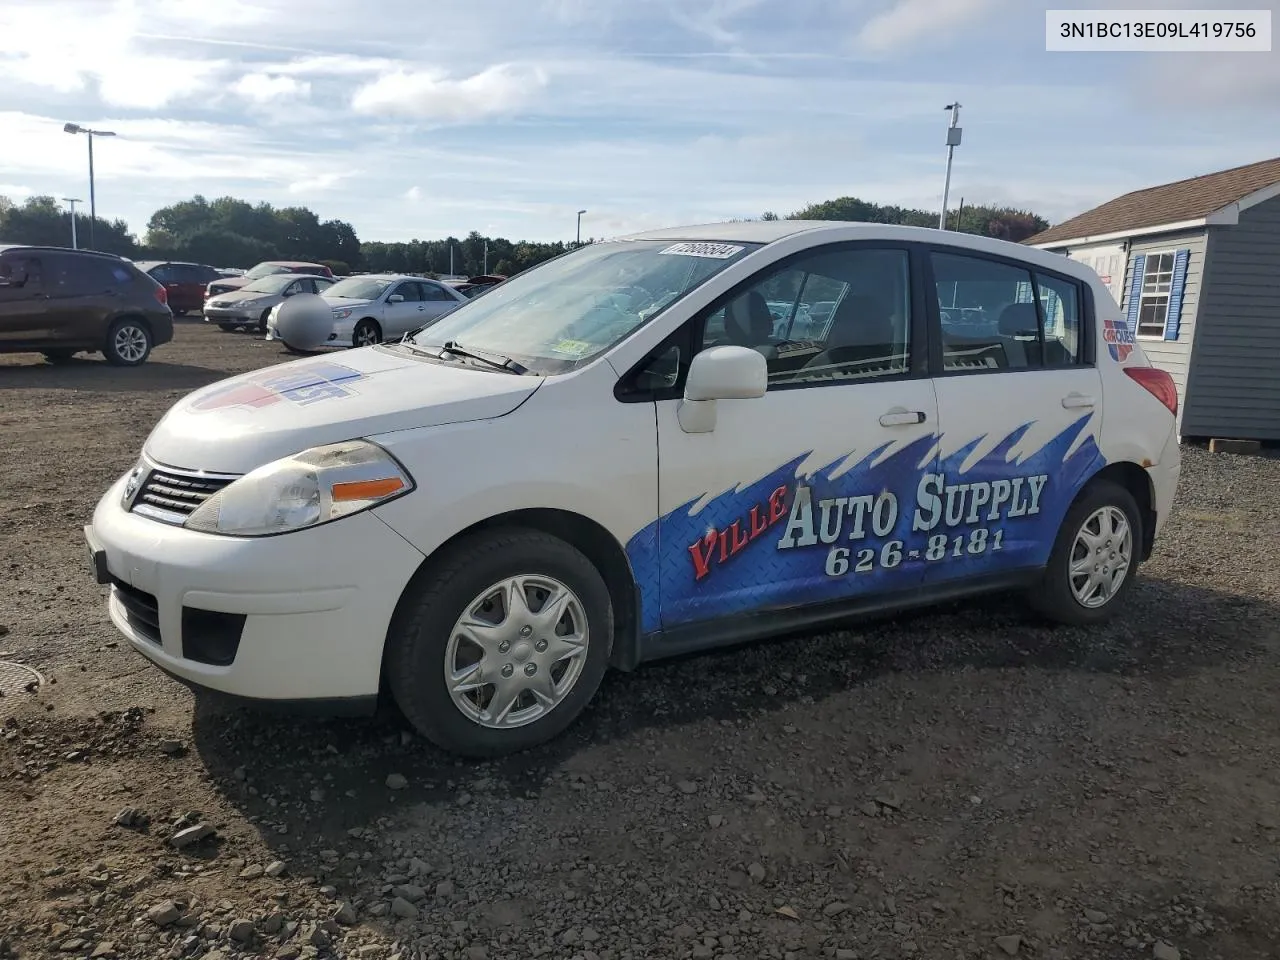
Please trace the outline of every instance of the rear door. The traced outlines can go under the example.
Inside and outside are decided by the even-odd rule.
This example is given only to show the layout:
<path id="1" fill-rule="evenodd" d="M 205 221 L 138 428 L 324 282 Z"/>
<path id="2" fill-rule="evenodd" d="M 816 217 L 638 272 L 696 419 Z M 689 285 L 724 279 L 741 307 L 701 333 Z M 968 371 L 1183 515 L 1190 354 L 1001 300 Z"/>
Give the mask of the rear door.
<path id="1" fill-rule="evenodd" d="M 47 296 L 43 281 L 43 266 L 40 258 L 18 252 L 0 255 L 0 344 L 13 345 L 48 340 Z"/>
<path id="2" fill-rule="evenodd" d="M 1082 485 L 1103 463 L 1097 444 L 1102 418 L 1101 382 L 1090 343 L 1092 304 L 1083 283 L 1021 263 L 955 248 L 935 247 L 930 251 L 926 270 L 934 377 L 941 431 L 938 468 L 920 480 L 918 532 L 925 544 L 927 585 L 964 578 L 996 577 L 1045 564 L 1064 514 Z"/>
<path id="3" fill-rule="evenodd" d="M 423 322 L 440 317 L 461 303 L 440 285 L 429 281 L 424 281 L 420 284 L 423 290 L 423 297 L 425 308 Z"/>
<path id="4" fill-rule="evenodd" d="M 59 344 L 99 347 L 105 342 L 107 319 L 120 311 L 126 305 L 122 286 L 133 279 L 125 266 L 100 257 L 70 253 L 58 253 L 45 256 L 46 285 L 48 292 L 48 317 L 51 340 Z"/>

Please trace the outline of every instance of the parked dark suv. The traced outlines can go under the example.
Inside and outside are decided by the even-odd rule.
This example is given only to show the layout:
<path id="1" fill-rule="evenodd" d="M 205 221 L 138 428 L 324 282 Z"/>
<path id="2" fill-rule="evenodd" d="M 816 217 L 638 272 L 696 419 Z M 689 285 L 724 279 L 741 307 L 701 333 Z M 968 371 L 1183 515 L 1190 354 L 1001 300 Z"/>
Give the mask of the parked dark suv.
<path id="1" fill-rule="evenodd" d="M 144 362 L 154 346 L 173 340 L 173 320 L 164 287 L 128 261 L 112 255 L 63 248 L 0 244 L 0 352 L 41 352 L 52 363 L 64 362 L 78 352 L 102 352 L 111 364 L 133 367 Z"/>

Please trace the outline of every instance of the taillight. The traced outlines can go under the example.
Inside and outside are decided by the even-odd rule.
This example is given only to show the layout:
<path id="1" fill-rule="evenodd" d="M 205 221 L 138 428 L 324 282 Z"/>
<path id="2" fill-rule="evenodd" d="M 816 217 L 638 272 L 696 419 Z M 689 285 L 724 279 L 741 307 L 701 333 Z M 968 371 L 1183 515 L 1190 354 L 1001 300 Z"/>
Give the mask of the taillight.
<path id="1" fill-rule="evenodd" d="M 154 294 L 159 303 L 168 306 L 168 294 L 166 288 L 163 286 L 156 286 L 154 289 Z"/>
<path id="2" fill-rule="evenodd" d="M 1153 367 L 1125 367 L 1123 372 L 1148 391 L 1167 408 L 1176 418 L 1178 407 L 1178 398 L 1176 386 L 1170 374 L 1163 370 Z"/>

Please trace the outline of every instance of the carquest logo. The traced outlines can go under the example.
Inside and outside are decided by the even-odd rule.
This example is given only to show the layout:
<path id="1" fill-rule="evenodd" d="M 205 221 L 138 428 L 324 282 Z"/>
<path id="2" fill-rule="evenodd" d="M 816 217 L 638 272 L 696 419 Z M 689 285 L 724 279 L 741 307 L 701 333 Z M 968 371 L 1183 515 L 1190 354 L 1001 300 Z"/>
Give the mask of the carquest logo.
<path id="1" fill-rule="evenodd" d="M 360 372 L 336 363 L 322 362 L 283 372 L 259 374 L 217 387 L 192 403 L 191 409 L 198 412 L 225 409 L 238 406 L 256 409 L 272 405 L 282 400 L 301 405 L 308 405 L 326 399 L 336 399 L 356 394 L 348 386 L 364 377 Z"/>
<path id="2" fill-rule="evenodd" d="M 1126 322 L 1109 319 L 1104 319 L 1103 337 L 1113 360 L 1122 362 L 1128 358 L 1133 351 L 1134 337 Z"/>

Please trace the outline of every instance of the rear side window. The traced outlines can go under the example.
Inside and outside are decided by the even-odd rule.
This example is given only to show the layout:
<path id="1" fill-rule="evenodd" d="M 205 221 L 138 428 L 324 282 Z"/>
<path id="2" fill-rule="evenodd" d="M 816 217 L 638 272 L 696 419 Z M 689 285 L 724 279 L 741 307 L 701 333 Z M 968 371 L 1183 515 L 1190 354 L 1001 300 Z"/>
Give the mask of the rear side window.
<path id="1" fill-rule="evenodd" d="M 450 301 L 454 299 L 443 289 L 437 285 L 430 283 L 422 283 L 423 299 L 430 302 L 441 301 Z"/>
<path id="2" fill-rule="evenodd" d="M 133 279 L 133 275 L 124 264 L 98 257 L 69 255 L 64 254 L 48 257 L 49 262 L 45 269 L 51 295 L 72 296 L 97 294 L 117 288 Z"/>
<path id="3" fill-rule="evenodd" d="M 164 284 L 179 282 L 179 278 L 177 274 L 177 269 L 174 265 L 168 264 L 162 264 L 152 268 L 146 272 L 159 283 Z"/>
<path id="4" fill-rule="evenodd" d="M 1068 367 L 1079 363 L 1082 355 L 1082 299 L 1079 285 L 1063 278 L 1035 273 L 1029 268 L 966 255 L 934 252 L 931 256 L 941 333 L 943 370 L 947 372 L 974 372 Z"/>

